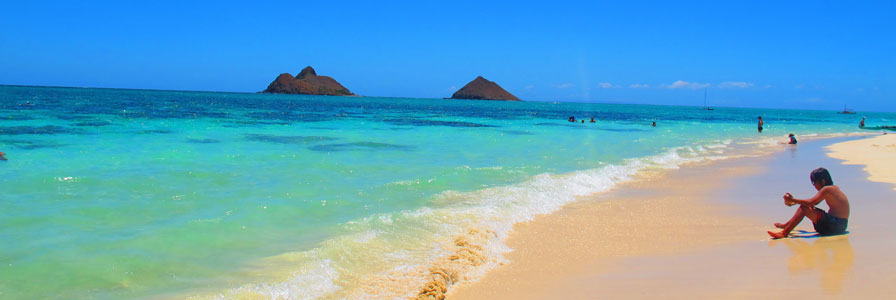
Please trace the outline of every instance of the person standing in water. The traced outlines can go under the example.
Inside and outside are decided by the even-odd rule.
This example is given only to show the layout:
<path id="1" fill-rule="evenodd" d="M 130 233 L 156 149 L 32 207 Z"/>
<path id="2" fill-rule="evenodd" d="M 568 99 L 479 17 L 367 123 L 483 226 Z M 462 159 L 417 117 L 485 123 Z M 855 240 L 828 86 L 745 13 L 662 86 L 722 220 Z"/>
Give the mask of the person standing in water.
<path id="1" fill-rule="evenodd" d="M 5 158 L 5 153 L 1 152 L 0 153 L 0 161 L 7 161 L 7 158 Z"/>
<path id="2" fill-rule="evenodd" d="M 865 126 L 865 121 L 866 117 L 863 116 L 862 120 L 860 121 L 859 128 L 864 128 Z"/>
<path id="3" fill-rule="evenodd" d="M 763 127 L 764 123 L 761 116 L 759 116 L 758 119 L 758 131 L 760 134 L 763 130 Z"/>

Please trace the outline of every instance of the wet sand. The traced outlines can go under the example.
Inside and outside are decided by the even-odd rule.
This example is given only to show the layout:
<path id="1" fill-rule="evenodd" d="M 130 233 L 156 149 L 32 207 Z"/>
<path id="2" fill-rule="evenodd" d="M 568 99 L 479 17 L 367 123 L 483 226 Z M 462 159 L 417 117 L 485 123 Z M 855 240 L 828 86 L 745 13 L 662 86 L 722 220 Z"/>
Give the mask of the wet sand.
<path id="1" fill-rule="evenodd" d="M 738 298 L 815 296 L 825 298 L 884 298 L 896 292 L 896 258 L 896 225 L 888 218 L 896 208 L 895 182 L 881 183 L 869 181 L 863 165 L 845 165 L 842 161 L 828 157 L 825 146 L 845 141 L 862 142 L 870 139 L 843 138 L 805 142 L 795 147 L 782 145 L 780 151 L 759 157 L 732 159 L 711 164 L 686 167 L 644 180 L 623 185 L 607 193 L 589 196 L 553 214 L 538 217 L 535 221 L 517 225 L 508 243 L 515 250 L 506 256 L 511 262 L 490 272 L 481 281 L 453 287 L 447 299 L 598 299 L 661 297 L 665 299 L 704 297 Z M 771 241 L 765 231 L 773 230 L 772 223 L 786 221 L 793 213 L 793 208 L 784 205 L 781 197 L 786 191 L 805 199 L 816 192 L 809 182 L 809 171 L 820 166 L 828 167 L 835 182 L 848 196 L 853 206 L 848 235 L 816 237 L 810 221 L 805 220 L 797 228 L 798 237 Z M 860 157 L 864 154 L 861 145 L 843 152 L 843 156 Z M 896 161 L 893 151 L 888 161 Z"/>

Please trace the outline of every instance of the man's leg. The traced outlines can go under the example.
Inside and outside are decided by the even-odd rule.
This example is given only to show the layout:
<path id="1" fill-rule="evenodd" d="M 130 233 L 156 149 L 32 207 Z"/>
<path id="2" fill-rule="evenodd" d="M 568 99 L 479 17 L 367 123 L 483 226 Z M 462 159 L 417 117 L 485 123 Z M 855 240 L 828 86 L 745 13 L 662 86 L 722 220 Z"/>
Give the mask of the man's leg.
<path id="1" fill-rule="evenodd" d="M 801 222 L 804 217 L 807 217 L 815 223 L 818 219 L 818 213 L 814 207 L 808 207 L 800 206 L 797 210 L 793 216 L 788 222 L 784 224 L 776 223 L 775 226 L 784 229 L 780 232 L 776 233 L 777 232 L 768 231 L 768 234 L 774 238 L 780 238 L 787 237 L 792 230 Z"/>

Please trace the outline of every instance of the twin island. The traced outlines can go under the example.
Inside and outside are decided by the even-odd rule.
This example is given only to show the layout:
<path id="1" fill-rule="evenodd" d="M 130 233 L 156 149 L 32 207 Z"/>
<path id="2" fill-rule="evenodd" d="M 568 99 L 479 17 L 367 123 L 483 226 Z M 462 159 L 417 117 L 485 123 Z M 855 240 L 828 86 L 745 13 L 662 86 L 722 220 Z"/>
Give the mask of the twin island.
<path id="1" fill-rule="evenodd" d="M 310 65 L 301 71 L 298 75 L 294 77 L 288 73 L 282 73 L 261 93 L 294 94 L 323 95 L 340 96 L 354 96 L 354 94 L 331 77 L 317 75 L 314 69 Z M 450 99 L 494 100 L 513 101 L 521 101 L 520 99 L 503 89 L 499 85 L 480 76 L 479 76 L 454 93 Z"/>

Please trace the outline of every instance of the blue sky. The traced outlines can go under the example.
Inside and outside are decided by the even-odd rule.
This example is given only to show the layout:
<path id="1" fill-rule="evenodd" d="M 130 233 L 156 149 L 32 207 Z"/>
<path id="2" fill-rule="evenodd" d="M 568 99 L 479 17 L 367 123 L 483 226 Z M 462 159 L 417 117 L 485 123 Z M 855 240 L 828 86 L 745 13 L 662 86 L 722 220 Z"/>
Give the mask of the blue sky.
<path id="1" fill-rule="evenodd" d="M 560 1 L 539 2 L 429 1 L 386 2 L 370 1 L 256 1 L 250 4 L 239 1 L 148 2 L 124 1 L 4 1 L 0 15 L 0 84 L 73 86 L 251 92 L 263 90 L 281 72 L 295 73 L 311 64 L 319 74 L 333 77 L 359 95 L 444 98 L 480 74 L 524 100 L 701 105 L 706 87 L 711 106 L 840 109 L 845 105 L 859 111 L 896 111 L 896 39 L 895 2 L 755 1 L 725 4 L 716 2 Z"/>

